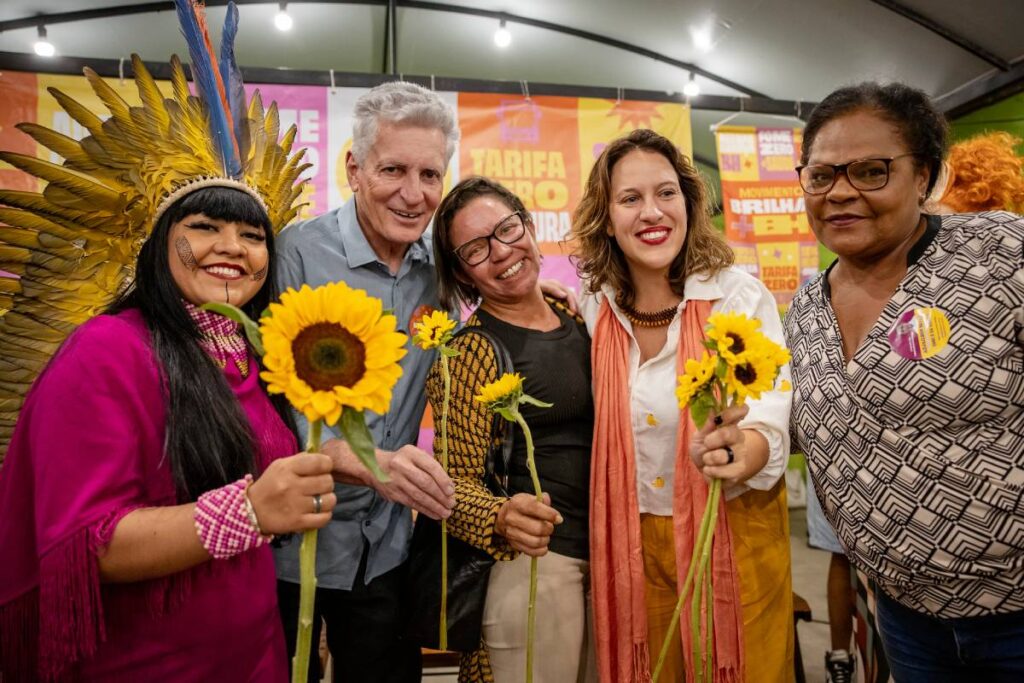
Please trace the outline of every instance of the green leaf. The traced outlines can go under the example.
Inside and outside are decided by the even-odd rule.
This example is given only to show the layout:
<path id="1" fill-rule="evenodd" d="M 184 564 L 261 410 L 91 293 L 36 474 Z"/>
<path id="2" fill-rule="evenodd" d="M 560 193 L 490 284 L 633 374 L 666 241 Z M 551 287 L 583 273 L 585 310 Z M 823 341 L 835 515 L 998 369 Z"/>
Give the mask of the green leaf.
<path id="1" fill-rule="evenodd" d="M 520 397 L 520 402 L 529 404 L 537 407 L 544 408 L 550 408 L 554 404 L 541 401 L 527 394 L 523 393 Z"/>
<path id="2" fill-rule="evenodd" d="M 235 306 L 226 303 L 210 302 L 201 306 L 201 308 L 221 315 L 241 324 L 244 332 L 255 352 L 261 357 L 265 354 L 260 331 L 258 324 L 248 317 L 242 310 Z M 264 310 L 264 314 L 268 313 Z"/>
<path id="3" fill-rule="evenodd" d="M 704 339 L 702 343 L 707 350 L 712 351 L 717 351 L 717 343 L 713 340 L 708 339 Z"/>
<path id="4" fill-rule="evenodd" d="M 715 368 L 715 376 L 719 380 L 724 382 L 727 371 L 727 363 L 720 358 Z"/>
<path id="5" fill-rule="evenodd" d="M 698 428 L 703 428 L 710 414 L 714 408 L 714 399 L 710 391 L 703 391 L 697 395 L 690 405 L 690 412 L 694 422 Z"/>
<path id="6" fill-rule="evenodd" d="M 378 481 L 385 482 L 389 481 L 389 477 L 380 467 L 376 459 L 375 448 L 371 433 L 367 427 L 363 413 L 350 407 L 344 407 L 339 424 L 343 435 L 352 450 Z"/>
<path id="7" fill-rule="evenodd" d="M 460 356 L 461 354 L 460 350 L 450 348 L 446 346 L 439 347 L 439 352 L 443 355 L 449 358 L 454 358 Z"/>
<path id="8" fill-rule="evenodd" d="M 496 407 L 495 410 L 502 417 L 510 422 L 515 422 L 516 420 L 515 416 L 511 409 L 507 407 Z"/>

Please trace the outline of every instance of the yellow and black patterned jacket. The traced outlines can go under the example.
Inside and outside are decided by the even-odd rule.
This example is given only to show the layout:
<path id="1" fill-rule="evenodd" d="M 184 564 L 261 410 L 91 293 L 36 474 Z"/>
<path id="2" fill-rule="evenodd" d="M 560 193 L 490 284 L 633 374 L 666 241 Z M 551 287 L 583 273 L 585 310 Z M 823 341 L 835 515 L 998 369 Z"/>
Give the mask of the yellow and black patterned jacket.
<path id="1" fill-rule="evenodd" d="M 449 473 L 455 485 L 455 507 L 447 523 L 448 532 L 454 537 L 484 550 L 499 561 L 513 560 L 518 554 L 496 530 L 497 513 L 508 498 L 496 496 L 485 486 L 485 467 L 492 437 L 493 414 L 482 404 L 473 400 L 480 387 L 498 379 L 496 354 L 490 343 L 481 335 L 465 334 L 456 337 L 450 346 L 460 352 L 459 356 L 448 359 L 451 378 L 447 433 L 448 439 Z M 486 650 L 482 643 L 477 651 L 463 654 L 460 663 L 459 683 L 494 683 Z M 444 387 L 440 364 L 437 360 L 428 375 L 426 389 L 436 425 L 440 420 Z M 434 453 L 441 454 L 440 430 L 435 428 Z M 465 323 L 466 327 L 479 326 L 480 320 L 473 313 Z M 561 310 L 566 310 L 562 302 L 548 298 L 548 303 Z"/>

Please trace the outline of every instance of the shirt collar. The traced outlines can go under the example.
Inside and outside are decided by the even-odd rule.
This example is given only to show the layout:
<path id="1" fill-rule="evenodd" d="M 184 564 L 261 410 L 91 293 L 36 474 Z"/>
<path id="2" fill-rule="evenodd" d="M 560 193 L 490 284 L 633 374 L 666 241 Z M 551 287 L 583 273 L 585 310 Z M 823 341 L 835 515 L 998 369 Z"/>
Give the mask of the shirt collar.
<path id="1" fill-rule="evenodd" d="M 684 302 L 692 300 L 700 300 L 715 301 L 724 298 L 724 293 L 719 281 L 719 274 L 696 273 L 687 277 L 684 284 Z"/>
<path id="2" fill-rule="evenodd" d="M 338 228 L 349 268 L 358 268 L 374 262 L 379 262 L 379 258 L 369 243 L 359 224 L 355 196 L 337 212 Z M 409 246 L 402 261 L 433 263 L 433 256 L 431 246 L 430 229 L 429 225 L 424 234 Z"/>

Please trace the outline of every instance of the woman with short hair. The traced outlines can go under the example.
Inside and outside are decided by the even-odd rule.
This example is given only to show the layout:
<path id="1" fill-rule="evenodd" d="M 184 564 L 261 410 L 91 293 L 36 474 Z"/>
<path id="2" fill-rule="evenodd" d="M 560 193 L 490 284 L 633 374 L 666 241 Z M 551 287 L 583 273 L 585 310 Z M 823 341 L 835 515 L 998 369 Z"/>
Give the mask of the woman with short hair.
<path id="1" fill-rule="evenodd" d="M 877 620 L 893 677 L 899 682 L 991 680 L 1021 680 L 1024 669 L 1024 551 L 1019 532 L 1024 496 L 1024 219 L 1007 212 L 930 216 L 921 209 L 939 174 L 946 145 L 947 122 L 923 92 L 902 84 L 865 83 L 831 92 L 812 112 L 805 131 L 799 175 L 813 232 L 838 260 L 798 293 L 785 319 L 794 375 L 793 446 L 804 452 L 825 514 L 854 565 L 877 583 Z"/>

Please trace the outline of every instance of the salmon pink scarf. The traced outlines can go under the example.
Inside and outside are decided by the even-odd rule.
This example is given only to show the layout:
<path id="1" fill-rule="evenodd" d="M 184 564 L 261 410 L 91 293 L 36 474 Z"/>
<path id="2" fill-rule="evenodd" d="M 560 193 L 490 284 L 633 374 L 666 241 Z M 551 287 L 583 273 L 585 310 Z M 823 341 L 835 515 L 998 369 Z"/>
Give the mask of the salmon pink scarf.
<path id="1" fill-rule="evenodd" d="M 649 643 L 633 437 L 630 416 L 629 360 L 630 338 L 605 300 L 601 305 L 592 343 L 592 364 L 595 411 L 591 489 L 591 565 L 598 664 L 601 683 L 645 683 L 651 681 L 652 648 L 656 657 L 662 643 Z M 711 568 L 714 594 L 715 668 L 713 680 L 717 683 L 732 683 L 744 680 L 741 599 L 724 498 L 719 511 L 712 551 Z M 673 520 L 678 585 L 684 582 L 708 494 L 708 486 L 688 455 L 688 445 L 695 428 L 687 410 L 680 415 L 675 464 Z M 698 357 L 703 350 L 704 329 L 711 307 L 711 301 L 689 300 L 683 309 L 677 358 L 677 371 L 680 375 L 687 359 Z M 689 624 L 688 602 L 679 623 L 684 657 L 690 659 L 692 637 Z M 693 665 L 687 665 L 687 682 L 694 681 Z M 664 387 L 665 392 L 673 392 L 675 387 Z"/>

